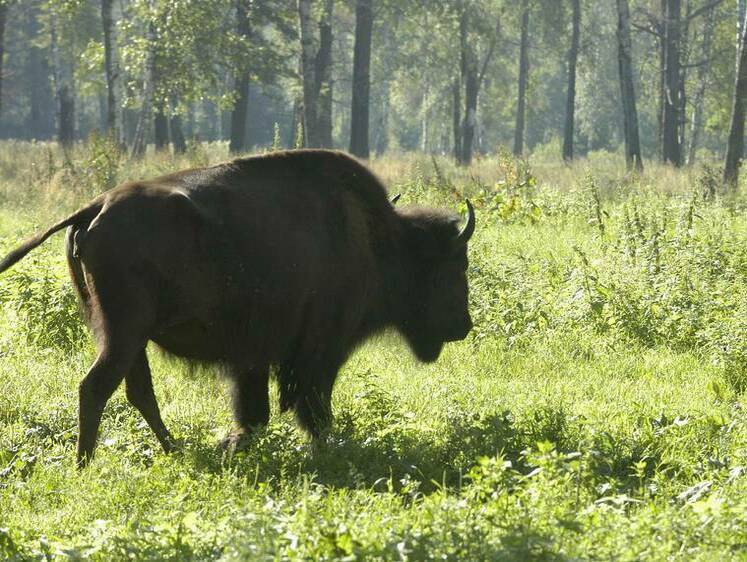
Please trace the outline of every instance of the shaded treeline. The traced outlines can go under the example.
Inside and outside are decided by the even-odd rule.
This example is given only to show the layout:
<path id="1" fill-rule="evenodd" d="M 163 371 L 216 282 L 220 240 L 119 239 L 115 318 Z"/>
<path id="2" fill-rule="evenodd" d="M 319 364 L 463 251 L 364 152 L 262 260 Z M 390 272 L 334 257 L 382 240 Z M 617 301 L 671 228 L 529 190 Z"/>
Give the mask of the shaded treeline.
<path id="1" fill-rule="evenodd" d="M 65 145 L 86 137 L 95 129 L 108 131 L 134 155 L 142 154 L 150 143 L 158 150 L 185 151 L 189 139 L 225 140 L 234 154 L 270 145 L 344 148 L 361 157 L 390 148 L 453 154 L 458 163 L 469 164 L 475 153 L 493 152 L 502 144 L 520 155 L 546 147 L 567 161 L 593 150 L 624 150 L 629 165 L 639 168 L 650 158 L 678 166 L 695 162 L 702 150 L 711 158 L 725 158 L 725 178 L 734 181 L 743 149 L 745 79 L 741 80 L 744 9 L 742 1 L 712 0 L 524 0 L 420 0 L 404 3 L 391 0 L 61 0 L 0 0 L 0 137 L 57 140 Z"/>

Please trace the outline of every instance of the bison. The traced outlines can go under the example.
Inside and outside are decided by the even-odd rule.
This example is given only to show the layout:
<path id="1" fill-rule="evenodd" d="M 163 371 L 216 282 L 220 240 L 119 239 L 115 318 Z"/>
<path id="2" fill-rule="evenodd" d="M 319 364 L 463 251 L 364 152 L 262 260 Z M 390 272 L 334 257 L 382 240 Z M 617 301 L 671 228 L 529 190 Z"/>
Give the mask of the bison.
<path id="1" fill-rule="evenodd" d="M 380 181 L 364 165 L 343 153 L 323 150 L 300 150 L 243 158 L 210 167 L 191 169 L 145 181 L 124 183 L 93 200 L 90 204 L 24 243 L 0 262 L 1 273 L 58 231 L 68 226 L 66 252 L 70 273 L 86 320 L 94 336 L 98 355 L 79 387 L 78 466 L 83 466 L 92 458 L 104 405 L 124 378 L 128 401 L 139 410 L 167 453 L 175 444 L 163 422 L 153 389 L 145 347 L 150 340 L 173 355 L 191 360 L 223 364 L 231 382 L 235 427 L 226 444 L 239 444 L 254 429 L 269 422 L 268 384 L 271 372 L 278 382 L 281 410 L 294 409 L 298 423 L 314 438 L 331 422 L 331 394 L 338 370 L 355 347 L 376 332 L 392 327 L 402 334 L 416 356 L 424 362 L 436 361 L 445 342 L 465 339 L 472 325 L 468 309 L 467 244 L 475 229 L 474 209 L 467 200 L 467 224 L 459 230 L 460 217 L 442 210 L 414 207 L 395 209 Z"/>

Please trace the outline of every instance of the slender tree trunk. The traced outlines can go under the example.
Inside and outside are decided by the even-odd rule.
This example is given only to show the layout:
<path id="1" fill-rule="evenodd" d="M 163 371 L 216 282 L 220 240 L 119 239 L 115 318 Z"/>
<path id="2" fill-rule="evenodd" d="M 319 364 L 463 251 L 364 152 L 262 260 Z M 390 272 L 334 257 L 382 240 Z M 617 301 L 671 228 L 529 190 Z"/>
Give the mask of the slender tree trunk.
<path id="1" fill-rule="evenodd" d="M 685 15 L 680 28 L 681 37 L 680 54 L 680 70 L 678 80 L 678 101 L 679 99 L 677 133 L 679 156 L 679 166 L 684 165 L 686 156 L 687 109 L 687 74 L 690 61 L 690 32 L 689 28 L 691 20 L 692 5 L 690 1 L 686 0 L 686 8 Z"/>
<path id="2" fill-rule="evenodd" d="M 628 0 L 617 0 L 618 22 L 617 30 L 618 50 L 618 64 L 621 92 L 621 97 L 623 108 L 626 161 L 628 168 L 643 169 L 640 148 L 638 120 L 632 71 L 632 48 L 630 32 L 630 18 Z"/>
<path id="3" fill-rule="evenodd" d="M 141 109 L 135 133 L 131 152 L 132 156 L 142 156 L 146 152 L 148 132 L 151 114 L 151 107 L 154 89 L 155 69 L 155 53 L 156 33 L 154 23 L 150 22 L 147 35 L 148 41 L 148 47 L 147 56 L 145 64 L 143 90 L 141 105 Z"/>
<path id="4" fill-rule="evenodd" d="M 182 122 L 182 118 L 178 111 L 178 99 L 174 98 L 172 101 L 172 115 L 170 119 L 170 127 L 171 137 L 174 147 L 174 152 L 177 154 L 185 153 L 187 149 L 186 140 L 183 131 Z"/>
<path id="5" fill-rule="evenodd" d="M 524 150 L 525 115 L 526 113 L 526 91 L 529 69 L 528 48 L 529 50 L 529 10 L 527 0 L 523 0 L 523 10 L 521 22 L 521 35 L 520 54 L 516 120 L 513 153 L 517 156 L 521 156 Z"/>
<path id="6" fill-rule="evenodd" d="M 8 8 L 4 2 L 0 2 L 0 116 L 2 113 L 2 84 L 3 70 L 4 48 L 4 33 L 5 31 Z"/>
<path id="7" fill-rule="evenodd" d="M 189 139 L 194 139 L 196 135 L 196 123 L 194 103 L 189 101 L 187 108 L 187 121 L 186 134 Z"/>
<path id="8" fill-rule="evenodd" d="M 571 0 L 572 6 L 572 32 L 571 45 L 568 55 L 568 83 L 566 113 L 564 132 L 563 153 L 563 157 L 564 161 L 569 162 L 573 159 L 573 153 L 575 114 L 576 78 L 576 72 L 580 39 L 580 25 L 581 21 L 580 0 Z"/>
<path id="9" fill-rule="evenodd" d="M 319 30 L 320 44 L 315 59 L 315 87 L 317 100 L 316 119 L 317 136 L 320 147 L 331 148 L 333 144 L 332 135 L 332 95 L 333 91 L 332 74 L 332 51 L 333 41 L 332 24 L 334 0 L 325 0 L 322 17 L 319 21 Z"/>
<path id="10" fill-rule="evenodd" d="M 739 170 L 744 151 L 745 113 L 747 102 L 747 26 L 743 26 L 740 42 L 738 47 L 739 61 L 736 75 L 733 98 L 730 129 L 725 160 L 724 181 L 731 189 L 736 189 L 738 185 Z"/>
<path id="11" fill-rule="evenodd" d="M 155 105 L 154 124 L 154 143 L 156 152 L 168 149 L 169 143 L 169 122 L 166 116 L 163 104 L 160 102 Z"/>
<path id="12" fill-rule="evenodd" d="M 468 64 L 467 72 L 465 78 L 465 113 L 463 125 L 462 144 L 462 152 L 461 163 L 464 165 L 470 165 L 472 160 L 473 152 L 473 145 L 475 133 L 478 94 L 479 90 L 478 85 L 478 78 L 476 65 L 476 61 L 473 61 Z"/>
<path id="13" fill-rule="evenodd" d="M 186 152 L 187 148 L 186 141 L 182 127 L 182 117 L 178 114 L 171 117 L 170 126 L 172 139 L 174 147 L 174 152 L 177 154 L 182 154 Z"/>
<path id="14" fill-rule="evenodd" d="M 50 138 L 54 133 L 54 119 L 49 119 L 54 110 L 54 103 L 50 104 L 49 85 L 48 77 L 50 73 L 49 61 L 35 41 L 30 41 L 26 63 L 24 70 L 29 78 L 29 111 L 26 126 L 29 139 L 37 139 Z M 36 10 L 30 9 L 27 11 L 26 30 L 27 37 L 37 40 L 40 31 L 39 15 Z"/>
<path id="15" fill-rule="evenodd" d="M 370 71 L 371 47 L 373 21 L 372 0 L 356 0 L 356 22 L 353 67 L 352 103 L 351 108 L 351 131 L 350 152 L 358 157 L 369 158 L 369 137 Z"/>
<path id="16" fill-rule="evenodd" d="M 736 39 L 735 43 L 738 47 L 741 40 L 743 29 L 745 25 L 747 16 L 747 0 L 737 0 L 737 22 Z M 736 60 L 736 65 L 738 68 L 739 62 L 739 53 L 737 53 Z"/>
<path id="17" fill-rule="evenodd" d="M 114 23 L 112 15 L 112 0 L 101 0 L 101 14 L 103 29 L 105 64 L 105 75 L 107 90 L 106 121 L 106 127 L 108 132 L 115 140 L 120 141 L 120 136 L 118 131 L 117 116 L 118 111 L 117 94 L 117 87 L 118 73 L 115 67 L 115 59 L 114 55 L 115 49 Z"/>
<path id="18" fill-rule="evenodd" d="M 312 0 L 298 0 L 299 34 L 301 45 L 301 65 L 303 89 L 303 111 L 304 133 L 304 145 L 308 147 L 319 147 L 317 128 L 317 98 L 318 92 L 316 88 L 315 63 L 315 47 L 313 33 Z"/>
<path id="19" fill-rule="evenodd" d="M 666 52 L 665 29 L 665 22 L 667 10 L 667 4 L 668 0 L 660 0 L 660 19 L 656 26 L 659 53 L 658 95 L 657 128 L 657 141 L 658 157 L 660 161 L 664 161 L 664 117 L 666 93 Z"/>
<path id="20" fill-rule="evenodd" d="M 246 138 L 247 134 L 247 121 L 249 98 L 249 90 L 250 86 L 249 69 L 245 66 L 239 70 L 235 76 L 235 95 L 236 101 L 231 114 L 229 153 L 244 152 L 247 148 Z M 246 0 L 236 0 L 237 35 L 248 41 L 251 35 L 249 4 Z"/>
<path id="21" fill-rule="evenodd" d="M 454 141 L 454 158 L 456 162 L 460 161 L 462 153 L 462 138 L 461 115 L 461 81 L 456 77 L 452 89 L 453 96 L 452 115 L 452 122 Z"/>
<path id="22" fill-rule="evenodd" d="M 247 125 L 250 85 L 249 73 L 243 73 L 236 77 L 235 89 L 236 101 L 231 113 L 230 120 L 230 129 L 229 152 L 233 154 L 242 152 L 247 150 Z"/>
<path id="23" fill-rule="evenodd" d="M 462 7 L 460 23 L 461 80 L 465 89 L 465 111 L 462 124 L 461 149 L 457 162 L 463 165 L 471 164 L 475 128 L 478 92 L 478 73 L 476 56 L 468 40 L 468 8 Z"/>
<path id="24" fill-rule="evenodd" d="M 667 0 L 667 9 L 664 20 L 665 62 L 664 76 L 665 80 L 664 112 L 663 121 L 663 161 L 678 167 L 682 165 L 682 159 L 679 128 L 681 122 L 680 118 L 681 102 L 681 53 L 680 49 L 681 37 L 681 0 Z"/>
<path id="25" fill-rule="evenodd" d="M 420 147 L 421 152 L 426 153 L 428 150 L 429 124 L 429 85 L 427 76 L 426 76 L 421 99 L 421 124 Z"/>
<path id="26" fill-rule="evenodd" d="M 60 52 L 58 33 L 58 18 L 53 6 L 50 11 L 51 50 L 52 54 L 54 79 L 58 109 L 57 119 L 58 133 L 58 141 L 64 147 L 68 147 L 75 141 L 75 102 L 72 81 L 73 71 L 68 61 L 63 61 Z"/>
<path id="27" fill-rule="evenodd" d="M 710 61 L 712 40 L 715 21 L 715 9 L 712 8 L 707 11 L 703 29 L 703 35 L 701 49 L 701 55 L 702 61 L 698 68 L 697 77 L 697 88 L 693 100 L 693 109 L 690 127 L 689 143 L 688 148 L 687 164 L 692 166 L 695 162 L 699 139 L 703 123 L 703 116 L 705 93 L 708 81 L 711 64 Z"/>

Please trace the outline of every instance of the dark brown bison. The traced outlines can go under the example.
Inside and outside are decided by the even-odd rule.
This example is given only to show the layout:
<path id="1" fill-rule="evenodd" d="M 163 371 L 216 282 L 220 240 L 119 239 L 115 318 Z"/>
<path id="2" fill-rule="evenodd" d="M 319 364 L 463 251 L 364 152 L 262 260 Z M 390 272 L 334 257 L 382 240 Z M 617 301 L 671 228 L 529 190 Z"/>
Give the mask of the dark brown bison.
<path id="1" fill-rule="evenodd" d="M 474 211 L 468 201 L 467 225 L 459 230 L 459 217 L 436 209 L 392 207 L 382 184 L 362 164 L 340 152 L 303 150 L 240 159 L 211 167 L 187 170 L 150 180 L 122 184 L 10 253 L 0 264 L 2 273 L 58 230 L 67 227 L 67 256 L 71 275 L 98 348 L 97 358 L 80 385 L 78 463 L 83 466 L 93 454 L 102 412 L 108 399 L 124 378 L 128 400 L 139 410 L 167 452 L 174 444 L 159 412 L 145 350 L 149 340 L 179 357 L 223 364 L 232 382 L 236 429 L 228 439 L 233 446 L 254 428 L 267 423 L 269 415 L 268 380 L 272 369 L 279 384 L 281 409 L 294 409 L 299 422 L 314 438 L 329 423 L 331 392 L 339 369 L 353 349 L 370 335 L 391 326 L 401 333 L 418 358 L 428 363 L 437 359 L 444 343 L 465 338 L 472 326 L 468 310 L 467 243 L 475 229 Z"/>

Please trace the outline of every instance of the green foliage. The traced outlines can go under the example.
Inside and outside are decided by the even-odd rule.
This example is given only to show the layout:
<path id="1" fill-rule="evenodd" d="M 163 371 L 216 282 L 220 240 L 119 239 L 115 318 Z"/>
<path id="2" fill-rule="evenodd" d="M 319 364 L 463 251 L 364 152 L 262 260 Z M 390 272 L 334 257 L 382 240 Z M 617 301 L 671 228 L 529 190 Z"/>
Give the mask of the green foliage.
<path id="1" fill-rule="evenodd" d="M 89 138 L 87 145 L 89 152 L 88 160 L 84 164 L 83 174 L 85 174 L 89 188 L 89 192 L 103 192 L 115 186 L 118 182 L 117 174 L 124 155 L 116 139 L 109 135 L 94 131 Z"/>
<path id="2" fill-rule="evenodd" d="M 85 328 L 82 324 L 74 291 L 67 279 L 64 271 L 50 270 L 37 259 L 19 266 L 4 275 L 0 281 L 0 304 L 13 314 L 7 335 L 15 346 L 27 346 L 71 352 L 80 348 L 89 341 Z"/>
<path id="3" fill-rule="evenodd" d="M 282 149 L 282 142 L 280 128 L 279 124 L 275 121 L 273 131 L 273 143 L 272 141 L 271 151 L 278 151 Z"/>

